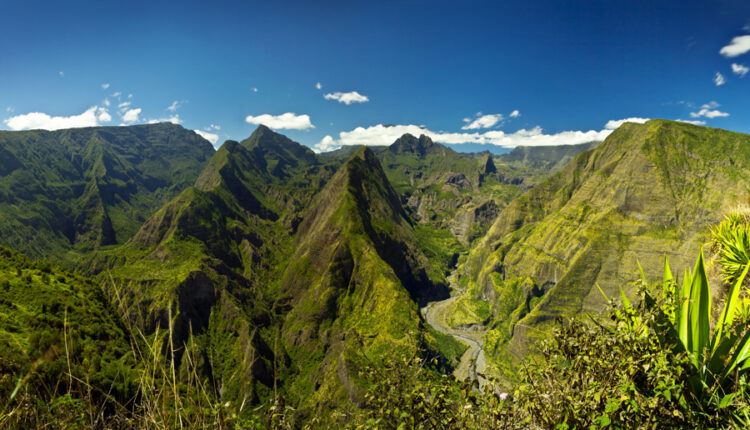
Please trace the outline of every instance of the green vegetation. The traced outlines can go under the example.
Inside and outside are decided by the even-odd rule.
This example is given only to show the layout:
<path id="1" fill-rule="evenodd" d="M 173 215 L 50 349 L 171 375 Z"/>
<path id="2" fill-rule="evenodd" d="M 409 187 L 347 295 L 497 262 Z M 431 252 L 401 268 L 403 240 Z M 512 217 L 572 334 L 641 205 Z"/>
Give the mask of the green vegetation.
<path id="1" fill-rule="evenodd" d="M 561 327 L 556 321 L 565 316 L 594 315 L 606 305 L 594 284 L 609 294 L 635 278 L 624 269 L 640 258 L 649 274 L 655 268 L 654 257 L 672 249 L 671 259 L 681 265 L 721 208 L 745 196 L 744 155 L 733 156 L 731 164 L 699 147 L 706 135 L 717 138 L 725 149 L 740 152 L 747 136 L 654 120 L 644 125 L 626 124 L 597 148 L 581 153 L 549 180 L 541 180 L 584 147 L 525 149 L 505 157 L 457 153 L 424 137 L 405 135 L 388 148 L 349 148 L 322 156 L 262 126 L 243 142 L 228 141 L 213 154 L 206 142 L 178 126 L 164 125 L 0 134 L 0 236 L 35 256 L 44 255 L 89 274 L 93 280 L 4 250 L 0 274 L 0 425 L 81 427 L 220 428 L 381 427 L 439 428 L 548 427 L 564 421 L 572 427 L 632 426 L 640 422 L 681 426 L 738 423 L 745 404 L 743 361 L 719 379 L 702 375 L 700 363 L 725 363 L 744 336 L 745 306 L 731 305 L 713 339 L 734 339 L 731 347 L 718 340 L 712 354 L 703 353 L 706 342 L 669 344 L 667 322 L 653 325 L 674 304 L 668 291 L 649 306 L 621 306 L 612 310 L 613 323 L 569 321 Z M 483 324 L 488 376 L 501 376 L 496 386 L 510 391 L 507 399 L 498 392 L 479 393 L 447 376 L 458 363 L 467 346 L 427 325 L 419 307 L 449 296 L 448 282 L 467 293 L 456 299 L 446 319 L 450 325 Z M 713 231 L 713 249 L 728 281 L 738 279 L 747 263 L 744 218 L 731 218 Z M 515 373 L 527 352 L 527 340 L 548 340 L 531 359 Z M 650 291 L 628 286 L 624 298 L 644 297 Z M 705 164 L 679 154 L 685 150 L 702 154 Z M 740 280 L 730 295 L 745 301 Z M 707 284 L 694 290 L 708 295 Z"/>
<path id="2" fill-rule="evenodd" d="M 165 123 L 127 127 L 99 127 L 52 131 L 0 132 L 0 243 L 33 256 L 46 258 L 72 268 L 93 249 L 126 241 L 153 212 L 193 182 L 213 152 L 210 143 L 193 132 L 176 125 Z"/>
<path id="3" fill-rule="evenodd" d="M 600 312 L 606 304 L 594 285 L 598 284 L 607 295 L 619 294 L 619 287 L 635 279 L 623 268 L 634 267 L 638 259 L 647 274 L 661 271 L 661 256 L 668 254 L 672 262 L 680 266 L 688 265 L 692 259 L 689 251 L 704 243 L 708 227 L 719 222 L 722 210 L 745 200 L 750 184 L 750 177 L 746 173 L 750 167 L 750 135 L 662 120 L 651 120 L 644 124 L 625 123 L 599 145 L 578 155 L 560 171 L 514 200 L 503 210 L 487 233 L 472 249 L 460 273 L 472 300 L 490 300 L 495 318 L 491 325 L 490 342 L 500 342 L 490 360 L 501 361 L 513 356 L 515 363 L 533 350 L 531 345 L 548 337 L 554 320 L 559 317 Z M 515 280 L 532 279 L 534 285 L 517 294 L 511 285 Z"/>

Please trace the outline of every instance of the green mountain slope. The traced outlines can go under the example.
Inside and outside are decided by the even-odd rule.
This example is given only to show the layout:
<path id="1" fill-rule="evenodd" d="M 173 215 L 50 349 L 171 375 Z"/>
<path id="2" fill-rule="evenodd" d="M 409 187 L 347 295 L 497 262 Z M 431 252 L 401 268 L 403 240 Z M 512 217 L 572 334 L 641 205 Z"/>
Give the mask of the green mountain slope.
<path id="1" fill-rule="evenodd" d="M 210 143 L 195 133 L 172 123 L 125 127 L 98 127 L 51 131 L 0 132 L 0 243 L 25 252 L 34 257 L 43 257 L 70 265 L 82 255 L 100 246 L 121 243 L 128 239 L 153 212 L 193 182 L 214 151 Z"/>
<path id="2" fill-rule="evenodd" d="M 365 353 L 376 358 L 394 348 L 426 348 L 424 336 L 435 338 L 421 327 L 417 303 L 447 297 L 447 287 L 428 278 L 430 264 L 419 249 L 413 228 L 406 216 L 374 153 L 362 147 L 342 166 L 317 197 L 300 228 L 295 243 L 295 251 L 283 275 L 282 288 L 284 293 L 291 295 L 290 311 L 286 317 L 282 329 L 284 344 L 292 360 L 294 375 L 286 392 L 293 396 L 308 399 L 304 404 L 328 407 L 347 403 L 346 399 L 357 399 L 362 390 L 357 384 L 357 367 Z"/>
<path id="3" fill-rule="evenodd" d="M 325 163 L 299 149 L 298 144 L 262 128 L 242 144 L 228 140 L 215 154 L 194 184 L 155 213 L 125 245 L 100 252 L 91 263 L 92 270 L 111 284 L 110 291 L 124 319 L 148 333 L 167 328 L 172 315 L 175 343 L 196 345 L 205 376 L 223 389 L 217 395 L 224 401 L 255 403 L 268 396 L 274 385 L 306 410 L 317 404 L 345 406 L 358 391 L 353 375 L 338 367 L 354 351 L 355 333 L 379 338 L 368 349 L 382 354 L 384 348 L 399 345 L 417 350 L 461 349 L 457 344 L 422 328 L 417 304 L 447 296 L 447 286 L 418 247 L 414 228 L 373 152 L 362 148 L 336 171 L 336 163 Z M 269 168 L 269 160 L 275 160 L 275 167 Z"/>
<path id="4" fill-rule="evenodd" d="M 462 282 L 467 285 L 474 298 L 489 301 L 493 314 L 486 346 L 497 359 L 510 353 L 517 358 L 527 353 L 530 340 L 545 336 L 545 328 L 558 316 L 601 311 L 605 301 L 594 285 L 599 284 L 606 294 L 615 295 L 619 286 L 634 280 L 637 259 L 647 274 L 656 276 L 666 254 L 675 267 L 688 266 L 697 247 L 703 242 L 707 227 L 719 220 L 726 209 L 746 199 L 750 183 L 750 135 L 662 120 L 653 120 L 643 124 L 625 124 L 614 132 L 598 147 L 579 155 L 561 171 L 512 202 L 499 216 L 488 233 L 470 254 Z"/>
<path id="5" fill-rule="evenodd" d="M 157 328 L 168 329 L 170 312 L 176 329 L 173 338 L 176 344 L 183 345 L 192 339 L 199 349 L 204 375 L 223 388 L 219 396 L 224 400 L 256 402 L 267 395 L 274 383 L 273 364 L 277 351 L 272 350 L 273 332 L 263 331 L 274 323 L 276 281 L 274 274 L 289 252 L 290 233 L 285 227 L 288 213 L 284 199 L 272 198 L 281 191 L 272 192 L 276 178 L 265 169 L 265 160 L 238 142 L 227 141 L 214 155 L 195 183 L 154 214 L 128 242 L 120 247 L 100 253 L 91 265 L 93 271 L 114 283 L 122 316 L 151 335 Z"/>

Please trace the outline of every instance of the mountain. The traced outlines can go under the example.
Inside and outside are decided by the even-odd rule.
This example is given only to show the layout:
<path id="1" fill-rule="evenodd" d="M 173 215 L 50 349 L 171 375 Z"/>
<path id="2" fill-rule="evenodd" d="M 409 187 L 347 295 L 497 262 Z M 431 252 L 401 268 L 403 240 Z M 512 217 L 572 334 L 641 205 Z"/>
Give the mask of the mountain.
<path id="1" fill-rule="evenodd" d="M 195 133 L 178 125 L 163 123 L 125 127 L 98 127 L 51 131 L 0 131 L 0 243 L 27 253 L 33 257 L 44 257 L 71 266 L 81 255 L 101 246 L 124 243 L 153 212 L 193 182 L 214 151 L 210 143 Z"/>
<path id="2" fill-rule="evenodd" d="M 446 156 L 449 152 L 455 154 L 454 151 L 442 145 L 434 143 L 429 137 L 422 135 L 418 138 L 410 134 L 405 134 L 388 147 L 388 150 L 396 154 L 413 154 L 422 157 L 428 154 L 438 154 L 444 156 Z"/>
<path id="3" fill-rule="evenodd" d="M 388 147 L 352 148 L 321 155 L 263 126 L 242 142 L 228 140 L 215 152 L 191 132 L 167 123 L 148 126 L 82 129 L 31 133 L 52 149 L 46 152 L 23 151 L 7 142 L 22 141 L 13 133 L 2 147 L 0 173 L 13 180 L 4 185 L 8 191 L 21 189 L 22 167 L 41 157 L 36 171 L 53 179 L 29 183 L 24 208 L 58 208 L 51 214 L 37 209 L 39 221 L 28 228 L 39 235 L 28 242 L 28 249 L 40 249 L 94 279 L 92 312 L 106 305 L 109 316 L 87 317 L 93 327 L 118 338 L 104 338 L 112 348 L 122 344 L 119 330 L 139 335 L 140 341 L 161 345 L 166 358 L 174 358 L 178 375 L 196 374 L 205 384 L 207 396 L 223 404 L 258 406 L 279 394 L 295 408 L 298 418 L 333 417 L 332 411 L 352 411 L 361 404 L 365 386 L 358 372 L 386 355 L 398 352 L 430 359 L 430 365 L 445 372 L 456 366 L 465 347 L 449 336 L 431 329 L 418 310 L 429 301 L 448 298 L 447 274 L 454 269 L 512 199 L 543 179 L 548 165 L 533 167 L 530 160 L 507 162 L 488 153 L 462 154 L 421 136 L 404 135 Z M 40 237 L 58 237 L 51 221 L 80 219 L 78 236 L 47 248 Z M 92 157 L 73 162 L 82 148 L 89 148 Z M 31 282 L 32 291 L 45 295 L 45 286 Z M 67 191 L 59 195 L 44 189 L 53 185 Z M 63 287 L 48 296 L 70 294 Z M 119 350 L 108 354 L 123 363 Z M 48 323 L 59 329 L 57 319 Z"/>
<path id="4" fill-rule="evenodd" d="M 519 163 L 534 167 L 545 168 L 551 171 L 555 171 L 559 170 L 567 164 L 573 158 L 580 153 L 588 150 L 602 143 L 595 141 L 586 143 L 573 145 L 539 146 L 520 146 L 515 148 L 509 153 L 501 155 L 499 159 L 507 163 Z"/>
<path id="5" fill-rule="evenodd" d="M 410 347 L 436 351 L 452 341 L 422 328 L 417 306 L 429 300 L 448 296 L 443 274 L 436 272 L 418 246 L 414 228 L 372 150 L 362 148 L 340 167 L 310 158 L 293 142 L 265 132 L 250 144 L 228 141 L 216 152 L 194 184 L 155 213 L 125 245 L 100 251 L 90 264 L 91 271 L 108 284 L 109 296 L 115 296 L 123 318 L 148 334 L 169 327 L 169 314 L 173 317 L 174 339 L 176 345 L 195 345 L 204 375 L 223 389 L 217 395 L 224 401 L 258 403 L 275 386 L 306 411 L 318 402 L 340 406 L 350 402 L 352 376 L 331 379 L 330 366 L 350 357 L 356 337 L 353 331 L 369 335 L 380 332 L 377 349 L 404 336 L 400 329 L 408 326 L 424 340 L 405 342 Z M 268 168 L 267 159 L 284 160 L 285 169 Z"/>
<path id="6" fill-rule="evenodd" d="M 290 249 L 291 232 L 287 227 L 289 212 L 303 205 L 274 184 L 281 181 L 268 171 L 264 155 L 235 141 L 227 141 L 219 148 L 195 182 L 154 214 L 127 243 L 114 249 L 101 251 L 89 266 L 101 279 L 110 279 L 120 298 L 119 309 L 125 319 L 149 334 L 168 327 L 170 312 L 174 320 L 174 343 L 181 346 L 190 342 L 198 346 L 203 375 L 222 387 L 221 393 L 215 393 L 225 400 L 258 402 L 274 385 L 274 364 L 284 352 L 274 347 L 274 334 L 263 330 L 274 324 L 276 302 L 276 266 L 287 260 Z"/>
<path id="7" fill-rule="evenodd" d="M 282 330 L 285 347 L 292 360 L 295 375 L 291 378 L 287 393 L 304 398 L 309 396 L 308 404 L 327 407 L 361 397 L 361 389 L 356 382 L 358 368 L 366 355 L 376 357 L 393 348 L 415 351 L 428 346 L 418 340 L 426 337 L 436 338 L 421 326 L 418 307 L 427 301 L 448 298 L 448 286 L 430 278 L 430 264 L 417 246 L 414 230 L 375 155 L 370 149 L 361 148 L 341 167 L 316 198 L 300 227 L 294 242 L 295 251 L 282 277 L 282 293 L 291 295 L 290 310 L 285 319 Z"/>
<path id="8" fill-rule="evenodd" d="M 318 163 L 317 157 L 312 150 L 278 133 L 274 132 L 264 125 L 260 125 L 247 139 L 243 140 L 240 144 L 264 160 L 268 172 L 280 177 L 288 176 L 292 170 L 302 165 Z"/>
<path id="9" fill-rule="evenodd" d="M 596 285 L 611 297 L 619 293 L 619 287 L 635 280 L 638 260 L 649 277 L 660 274 L 665 254 L 674 267 L 687 267 L 692 261 L 696 250 L 705 240 L 707 227 L 718 222 L 728 208 L 746 201 L 750 184 L 750 135 L 665 120 L 652 120 L 642 124 L 626 123 L 615 131 L 600 146 L 578 155 L 562 170 L 513 201 L 501 212 L 487 234 L 470 253 L 461 282 L 468 287 L 471 299 L 464 302 L 464 307 L 471 308 L 486 300 L 490 307 L 486 348 L 501 366 L 509 352 L 516 359 L 528 353 L 531 341 L 542 338 L 558 316 L 602 311 L 606 304 Z"/>

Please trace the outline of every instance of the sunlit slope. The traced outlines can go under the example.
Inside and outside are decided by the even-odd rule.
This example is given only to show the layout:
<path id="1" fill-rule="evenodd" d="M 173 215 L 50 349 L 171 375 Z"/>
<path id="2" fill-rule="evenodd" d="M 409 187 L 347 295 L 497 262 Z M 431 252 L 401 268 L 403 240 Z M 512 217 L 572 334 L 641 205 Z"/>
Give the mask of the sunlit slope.
<path id="1" fill-rule="evenodd" d="M 394 348 L 412 350 L 427 348 L 432 336 L 422 326 L 418 312 L 418 303 L 447 296 L 447 286 L 429 276 L 430 264 L 418 247 L 413 227 L 405 214 L 374 153 L 370 149 L 360 148 L 338 171 L 315 200 L 300 228 L 299 235 L 295 240 L 295 251 L 285 272 L 282 283 L 283 292 L 292 296 L 291 309 L 284 322 L 282 335 L 296 373 L 286 391 L 291 395 L 310 398 L 308 405 L 331 405 L 349 398 L 356 399 L 361 390 L 356 381 L 356 368 L 365 359 L 363 354 L 376 359 Z"/>
<path id="2" fill-rule="evenodd" d="M 513 355 L 518 358 L 525 353 L 529 340 L 544 336 L 544 329 L 556 316 L 603 310 L 605 301 L 594 285 L 599 284 L 607 295 L 615 294 L 619 286 L 635 279 L 637 259 L 648 274 L 656 277 L 665 254 L 676 267 L 688 266 L 695 250 L 703 241 L 707 227 L 720 219 L 724 210 L 747 198 L 750 179 L 750 135 L 665 120 L 653 120 L 643 124 L 625 123 L 595 149 L 580 154 L 560 172 L 512 202 L 499 216 L 486 236 L 471 253 L 462 282 L 469 287 L 475 297 L 488 300 L 492 305 L 492 331 L 488 337 L 488 346 L 499 356 L 505 354 L 506 344 Z"/>

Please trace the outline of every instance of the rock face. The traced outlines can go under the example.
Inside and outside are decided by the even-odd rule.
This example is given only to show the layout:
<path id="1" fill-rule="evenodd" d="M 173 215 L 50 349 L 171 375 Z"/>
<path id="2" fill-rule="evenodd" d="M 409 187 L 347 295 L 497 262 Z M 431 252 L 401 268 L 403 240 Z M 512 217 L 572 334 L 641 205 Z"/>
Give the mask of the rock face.
<path id="1" fill-rule="evenodd" d="M 489 175 L 497 172 L 497 169 L 495 165 L 493 160 L 493 156 L 491 154 L 487 156 L 487 159 L 484 166 L 483 173 L 485 175 Z"/>
<path id="2" fill-rule="evenodd" d="M 408 153 L 417 155 L 422 157 L 428 154 L 438 154 L 445 155 L 450 152 L 455 152 L 450 149 L 442 145 L 434 143 L 429 137 L 422 135 L 418 138 L 410 134 L 405 134 L 395 141 L 388 149 L 395 154 L 403 154 Z"/>
<path id="3" fill-rule="evenodd" d="M 688 267 L 703 240 L 708 226 L 719 221 L 726 209 L 746 199 L 750 178 L 750 135 L 662 120 L 653 120 L 643 124 L 624 124 L 595 149 L 580 154 L 560 172 L 515 200 L 502 211 L 488 233 L 471 253 L 465 268 L 473 293 L 494 303 L 496 321 L 510 322 L 497 337 L 510 342 L 500 350 L 521 356 L 527 352 L 530 342 L 542 336 L 545 328 L 556 316 L 601 311 L 606 304 L 594 285 L 599 284 L 607 295 L 614 296 L 620 287 L 637 278 L 637 260 L 649 276 L 658 276 L 665 254 L 673 267 Z M 533 288 L 517 287 L 524 283 L 533 283 Z"/>

